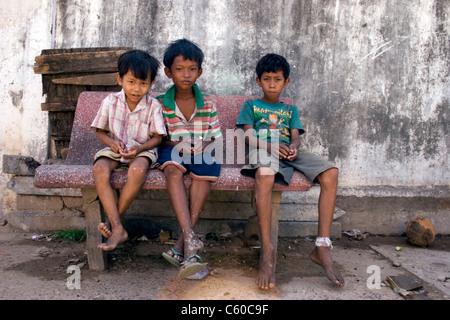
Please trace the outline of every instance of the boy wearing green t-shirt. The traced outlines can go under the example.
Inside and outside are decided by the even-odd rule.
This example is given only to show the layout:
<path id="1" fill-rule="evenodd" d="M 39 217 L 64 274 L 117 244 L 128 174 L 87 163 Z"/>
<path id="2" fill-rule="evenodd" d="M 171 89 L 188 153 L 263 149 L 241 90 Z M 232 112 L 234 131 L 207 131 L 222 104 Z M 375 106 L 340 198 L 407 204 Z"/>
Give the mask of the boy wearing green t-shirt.
<path id="1" fill-rule="evenodd" d="M 256 81 L 263 91 L 264 95 L 263 99 L 249 100 L 243 105 L 236 125 L 247 133 L 250 129 L 251 134 L 245 134 L 246 144 L 250 147 L 249 158 L 249 163 L 242 168 L 241 174 L 255 178 L 255 198 L 261 236 L 261 247 L 259 273 L 256 283 L 262 289 L 270 289 L 275 287 L 274 263 L 275 259 L 274 252 L 270 239 L 271 221 L 272 187 L 275 182 L 288 185 L 291 179 L 294 169 L 301 171 L 309 179 L 313 182 L 318 182 L 321 188 L 318 207 L 319 215 L 319 227 L 314 250 L 311 254 L 311 260 L 322 266 L 326 275 L 336 286 L 344 286 L 344 279 L 334 267 L 329 251 L 332 246 L 330 238 L 331 227 L 334 213 L 338 180 L 338 169 L 323 159 L 311 153 L 300 150 L 300 135 L 305 132 L 301 123 L 296 106 L 283 104 L 279 99 L 282 92 L 289 84 L 290 66 L 284 57 L 276 54 L 268 54 L 259 61 L 256 68 L 257 76 Z"/>

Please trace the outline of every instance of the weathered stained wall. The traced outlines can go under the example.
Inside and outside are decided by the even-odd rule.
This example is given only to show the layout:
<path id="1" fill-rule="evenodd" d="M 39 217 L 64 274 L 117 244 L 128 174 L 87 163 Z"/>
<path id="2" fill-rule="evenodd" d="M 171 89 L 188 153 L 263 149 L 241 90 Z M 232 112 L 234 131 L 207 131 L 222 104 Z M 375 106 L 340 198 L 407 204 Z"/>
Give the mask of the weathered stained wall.
<path id="1" fill-rule="evenodd" d="M 117 0 L 94 1 L 57 1 L 55 44 L 56 48 L 107 46 L 129 46 L 149 50 L 161 61 L 164 49 L 172 40 L 185 37 L 197 42 L 205 51 L 206 61 L 200 85 L 209 93 L 238 94 L 259 94 L 254 72 L 255 63 L 264 53 L 275 52 L 286 56 L 292 66 L 291 84 L 285 94 L 290 96 L 301 109 L 301 116 L 308 133 L 302 140 L 308 148 L 336 162 L 341 169 L 341 186 L 448 186 L 450 179 L 448 156 L 449 106 L 450 2 L 444 0 L 426 1 L 386 1 L 293 0 L 277 1 L 243 0 L 133 1 Z M 170 84 L 161 73 L 155 90 L 164 90 Z"/>
<path id="2" fill-rule="evenodd" d="M 35 57 L 40 54 L 41 50 L 53 46 L 52 30 L 54 11 L 56 1 L 48 0 L 21 0 L 13 1 L 1 0 L 0 21 L 1 42 L 0 47 L 0 168 L 4 167 L 2 154 L 10 154 L 32 156 L 38 161 L 45 161 L 48 154 L 48 114 L 41 111 L 40 104 L 45 101 L 42 95 L 42 84 L 40 75 L 34 74 L 33 67 Z M 16 196 L 4 187 L 9 179 L 8 175 L 1 171 L 0 178 L 0 223 L 3 215 L 10 211 Z"/>
<path id="3" fill-rule="evenodd" d="M 149 50 L 161 60 L 166 46 L 173 40 L 186 37 L 200 44 L 206 55 L 203 75 L 199 83 L 208 93 L 231 94 L 259 94 L 254 72 L 256 61 L 266 52 L 275 52 L 285 55 L 292 64 L 292 82 L 285 94 L 291 97 L 300 108 L 301 116 L 308 133 L 302 139 L 307 148 L 336 162 L 341 169 L 338 206 L 347 212 L 341 220 L 343 228 L 358 228 L 376 233 L 400 233 L 404 222 L 418 214 L 432 218 L 441 233 L 448 234 L 448 201 L 450 174 L 448 169 L 449 127 L 450 2 L 446 0 L 373 0 L 369 1 L 307 0 L 264 1 L 254 0 L 176 0 L 169 1 L 107 0 L 23 0 L 11 1 L 3 0 L 0 14 L 1 48 L 0 80 L 0 154 L 16 154 L 33 157 L 43 163 L 48 155 L 48 118 L 39 106 L 43 101 L 41 76 L 33 73 L 34 59 L 43 49 L 110 46 L 129 46 Z M 0 175 L 0 220 L 14 209 L 16 194 L 4 186 L 12 177 L 2 171 Z M 161 72 L 155 90 L 164 91 L 170 83 Z M 417 205 L 424 200 L 430 205 Z"/>

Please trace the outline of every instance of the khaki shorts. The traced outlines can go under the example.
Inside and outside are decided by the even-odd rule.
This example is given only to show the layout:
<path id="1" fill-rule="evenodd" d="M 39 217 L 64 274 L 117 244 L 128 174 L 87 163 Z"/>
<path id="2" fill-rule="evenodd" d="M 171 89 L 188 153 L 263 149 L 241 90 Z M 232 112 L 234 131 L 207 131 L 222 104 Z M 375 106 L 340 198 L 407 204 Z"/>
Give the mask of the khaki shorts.
<path id="1" fill-rule="evenodd" d="M 122 156 L 118 153 L 114 152 L 110 149 L 108 147 L 97 152 L 94 157 L 94 163 L 100 158 L 104 157 L 120 162 L 120 163 L 119 167 L 126 166 L 131 162 L 131 160 L 122 158 Z M 157 155 L 156 155 L 151 151 L 144 151 L 140 153 L 135 157 L 144 157 L 148 159 L 150 164 L 150 168 L 154 168 L 158 165 L 157 162 Z"/>
<path id="2" fill-rule="evenodd" d="M 261 167 L 270 167 L 276 172 L 275 182 L 285 185 L 289 185 L 291 179 L 293 174 L 293 170 L 295 169 L 301 172 L 313 183 L 318 183 L 317 178 L 318 175 L 327 170 L 336 167 L 323 158 L 306 151 L 298 150 L 298 155 L 296 159 L 292 161 L 281 160 L 275 158 L 262 149 L 251 150 L 248 158 L 249 162 L 241 170 L 241 174 L 245 176 L 254 177 L 257 169 Z"/>

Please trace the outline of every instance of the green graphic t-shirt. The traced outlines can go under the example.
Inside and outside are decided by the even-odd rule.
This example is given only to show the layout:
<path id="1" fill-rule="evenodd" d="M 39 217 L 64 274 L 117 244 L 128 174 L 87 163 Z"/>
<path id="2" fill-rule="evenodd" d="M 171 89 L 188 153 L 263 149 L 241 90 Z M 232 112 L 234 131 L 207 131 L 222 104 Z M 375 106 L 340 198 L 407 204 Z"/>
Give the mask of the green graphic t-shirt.
<path id="1" fill-rule="evenodd" d="M 257 137 L 262 140 L 266 140 L 270 143 L 277 134 L 280 143 L 290 144 L 290 131 L 293 129 L 298 129 L 300 134 L 305 133 L 300 120 L 297 107 L 293 105 L 288 105 L 283 103 L 277 104 L 270 104 L 259 99 L 257 100 L 249 100 L 244 103 L 237 121 L 237 126 L 242 128 L 244 125 L 248 124 L 253 126 Z"/>

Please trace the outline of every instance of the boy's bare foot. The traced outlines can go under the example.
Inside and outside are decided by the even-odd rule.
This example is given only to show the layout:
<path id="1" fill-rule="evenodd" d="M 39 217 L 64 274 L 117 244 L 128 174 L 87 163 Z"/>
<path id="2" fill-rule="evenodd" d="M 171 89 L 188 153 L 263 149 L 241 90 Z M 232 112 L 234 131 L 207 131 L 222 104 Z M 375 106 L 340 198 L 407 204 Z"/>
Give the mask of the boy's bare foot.
<path id="1" fill-rule="evenodd" d="M 317 264 L 323 267 L 326 277 L 334 284 L 340 287 L 344 287 L 345 281 L 341 275 L 335 268 L 329 252 L 329 247 L 322 247 L 316 246 L 312 252 L 310 256 L 311 260 Z"/>
<path id="2" fill-rule="evenodd" d="M 268 249 L 270 250 L 266 250 L 260 249 L 262 250 L 260 255 L 259 270 L 258 277 L 256 281 L 256 285 L 262 289 L 267 290 L 275 288 L 276 284 L 275 280 L 274 263 L 274 252 L 273 248 Z"/>
<path id="3" fill-rule="evenodd" d="M 115 249 L 119 243 L 121 243 L 127 240 L 128 239 L 128 235 L 125 229 L 121 226 L 113 229 L 111 235 L 106 242 L 106 243 L 99 244 L 98 247 L 99 248 L 105 251 L 110 251 Z"/>
<path id="4" fill-rule="evenodd" d="M 103 237 L 107 239 L 108 238 L 111 236 L 112 232 L 111 232 L 109 223 L 99 223 L 98 227 L 98 231 L 102 234 Z"/>

